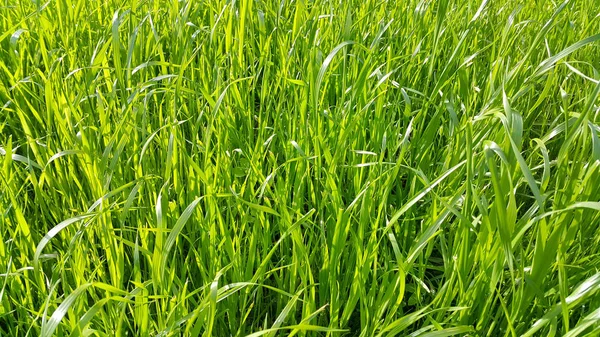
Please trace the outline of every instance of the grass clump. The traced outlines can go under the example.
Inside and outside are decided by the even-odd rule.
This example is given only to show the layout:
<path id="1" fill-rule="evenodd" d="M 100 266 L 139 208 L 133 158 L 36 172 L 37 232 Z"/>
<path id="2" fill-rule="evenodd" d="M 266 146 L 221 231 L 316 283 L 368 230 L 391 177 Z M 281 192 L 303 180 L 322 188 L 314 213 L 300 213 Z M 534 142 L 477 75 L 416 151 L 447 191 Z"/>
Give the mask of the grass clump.
<path id="1" fill-rule="evenodd" d="M 600 334 L 600 111 L 598 106 L 600 86 L 600 8 L 595 0 L 552 1 L 403 1 L 178 1 L 4 0 L 0 13 L 0 335 L 15 336 L 482 336 L 579 336 Z"/>

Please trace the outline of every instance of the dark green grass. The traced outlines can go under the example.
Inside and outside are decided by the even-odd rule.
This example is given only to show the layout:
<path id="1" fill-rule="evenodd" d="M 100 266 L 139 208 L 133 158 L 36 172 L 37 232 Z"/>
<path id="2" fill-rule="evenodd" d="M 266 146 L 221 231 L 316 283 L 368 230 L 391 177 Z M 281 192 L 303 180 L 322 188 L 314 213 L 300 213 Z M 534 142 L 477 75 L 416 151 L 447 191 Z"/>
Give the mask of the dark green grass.
<path id="1" fill-rule="evenodd" d="M 0 6 L 0 333 L 9 336 L 453 336 L 579 336 L 600 334 L 600 50 L 600 6 L 596 0 L 550 1 L 248 1 L 180 1 L 5 0 Z"/>

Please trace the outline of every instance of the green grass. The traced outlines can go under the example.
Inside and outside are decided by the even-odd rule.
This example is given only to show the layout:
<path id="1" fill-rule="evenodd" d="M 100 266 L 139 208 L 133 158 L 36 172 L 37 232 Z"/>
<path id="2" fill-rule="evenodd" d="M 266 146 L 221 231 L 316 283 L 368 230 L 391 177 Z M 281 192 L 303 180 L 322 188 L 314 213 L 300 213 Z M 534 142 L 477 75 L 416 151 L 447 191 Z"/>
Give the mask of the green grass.
<path id="1" fill-rule="evenodd" d="M 0 8 L 0 336 L 8 336 L 508 336 L 600 336 L 600 6 L 597 0 L 548 1 L 368 0 L 355 1 L 263 0 L 128 0 L 2 0 Z"/>

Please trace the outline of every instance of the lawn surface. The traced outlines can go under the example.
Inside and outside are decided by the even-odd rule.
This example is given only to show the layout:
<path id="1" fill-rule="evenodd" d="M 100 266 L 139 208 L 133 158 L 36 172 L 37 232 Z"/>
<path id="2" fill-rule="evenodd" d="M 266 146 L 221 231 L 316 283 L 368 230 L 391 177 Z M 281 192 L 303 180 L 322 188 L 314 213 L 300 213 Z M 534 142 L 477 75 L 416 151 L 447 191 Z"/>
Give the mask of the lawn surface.
<path id="1" fill-rule="evenodd" d="M 547 1 L 369 0 L 353 1 L 265 0 L 105 0 L 1 0 L 0 7 L 0 336 L 423 336 L 600 336 L 600 4 L 597 0 Z"/>

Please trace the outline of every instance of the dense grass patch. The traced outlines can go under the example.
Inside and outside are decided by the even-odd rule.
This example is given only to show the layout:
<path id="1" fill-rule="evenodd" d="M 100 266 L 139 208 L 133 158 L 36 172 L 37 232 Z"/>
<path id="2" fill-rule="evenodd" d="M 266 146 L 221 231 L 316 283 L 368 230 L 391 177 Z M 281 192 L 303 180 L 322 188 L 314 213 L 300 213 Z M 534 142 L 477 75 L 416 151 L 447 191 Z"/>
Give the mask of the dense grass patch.
<path id="1" fill-rule="evenodd" d="M 0 336 L 407 336 L 579 336 L 600 334 L 600 6 L 596 0 L 550 1 L 384 1 L 234 0 L 178 1 L 6 0 L 0 8 Z"/>

